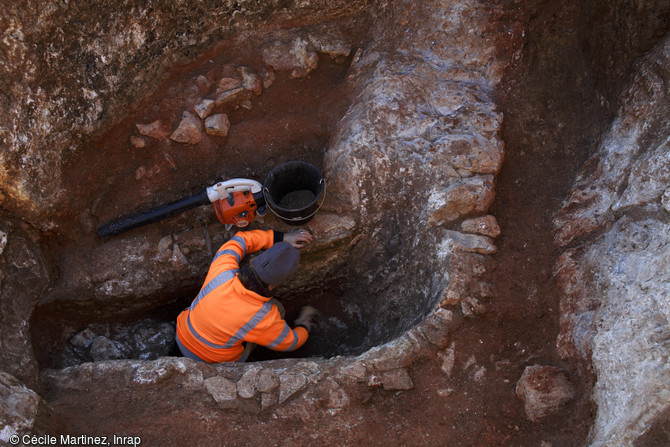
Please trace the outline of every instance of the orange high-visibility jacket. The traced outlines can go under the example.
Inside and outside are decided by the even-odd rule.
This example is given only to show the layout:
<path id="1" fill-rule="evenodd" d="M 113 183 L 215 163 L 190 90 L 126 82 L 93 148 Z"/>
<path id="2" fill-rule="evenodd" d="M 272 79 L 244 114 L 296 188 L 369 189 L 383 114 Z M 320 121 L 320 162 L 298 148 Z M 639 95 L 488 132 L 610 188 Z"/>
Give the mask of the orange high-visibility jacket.
<path id="1" fill-rule="evenodd" d="M 303 345 L 308 337 L 308 331 L 303 327 L 299 326 L 292 330 L 281 317 L 277 307 L 269 302 L 270 298 L 262 296 L 245 288 L 238 277 L 239 266 L 241 261 L 246 254 L 269 248 L 274 244 L 274 230 L 254 230 L 239 232 L 219 249 L 211 265 L 203 286 L 191 305 L 178 316 L 176 329 L 178 338 L 184 346 L 203 360 L 210 363 L 239 360 L 244 350 L 242 341 L 256 343 L 277 351 L 292 351 Z"/>

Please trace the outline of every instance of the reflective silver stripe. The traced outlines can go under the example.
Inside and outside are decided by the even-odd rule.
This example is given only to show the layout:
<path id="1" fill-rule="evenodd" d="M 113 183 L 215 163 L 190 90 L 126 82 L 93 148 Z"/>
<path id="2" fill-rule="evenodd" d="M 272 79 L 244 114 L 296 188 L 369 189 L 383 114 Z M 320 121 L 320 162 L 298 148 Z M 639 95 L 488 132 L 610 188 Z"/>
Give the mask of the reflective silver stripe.
<path id="1" fill-rule="evenodd" d="M 238 242 L 241 247 L 243 251 L 242 256 L 243 258 L 246 254 L 247 248 L 245 240 L 240 236 L 236 236 L 232 238 L 231 237 L 230 241 L 234 241 Z"/>
<path id="2" fill-rule="evenodd" d="M 296 346 L 299 340 L 299 338 L 298 334 L 294 331 L 292 331 L 292 332 L 294 336 L 294 340 L 290 347 L 285 351 L 292 351 L 297 348 L 296 347 Z"/>
<path id="3" fill-rule="evenodd" d="M 187 316 L 187 321 L 188 327 L 191 332 L 193 336 L 206 345 L 212 348 L 219 349 L 223 349 L 227 348 L 227 346 L 215 344 L 207 340 L 199 334 L 197 332 L 192 325 L 190 321 L 190 312 Z"/>
<path id="4" fill-rule="evenodd" d="M 286 337 L 288 336 L 291 331 L 290 327 L 285 323 L 282 331 L 277 338 L 268 345 L 266 346 L 271 349 L 272 349 L 276 347 L 285 341 Z"/>
<path id="5" fill-rule="evenodd" d="M 209 293 L 216 288 L 235 277 L 236 273 L 240 270 L 236 269 L 230 269 L 232 270 L 227 270 L 221 273 L 215 277 L 201 289 L 199 293 L 190 306 L 190 310 L 193 311 L 198 303 Z"/>
<path id="6" fill-rule="evenodd" d="M 212 262 L 216 261 L 220 256 L 225 255 L 231 255 L 235 257 L 239 265 L 240 261 L 241 263 L 241 258 L 239 254 L 233 250 L 229 249 L 225 249 L 218 252 L 216 254 Z"/>
<path id="7" fill-rule="evenodd" d="M 272 307 L 272 303 L 266 302 L 253 317 L 238 330 L 238 332 L 231 337 L 224 347 L 224 348 L 228 348 L 232 346 L 237 342 L 243 339 L 247 334 L 249 332 L 258 325 L 259 322 L 268 314 Z"/>

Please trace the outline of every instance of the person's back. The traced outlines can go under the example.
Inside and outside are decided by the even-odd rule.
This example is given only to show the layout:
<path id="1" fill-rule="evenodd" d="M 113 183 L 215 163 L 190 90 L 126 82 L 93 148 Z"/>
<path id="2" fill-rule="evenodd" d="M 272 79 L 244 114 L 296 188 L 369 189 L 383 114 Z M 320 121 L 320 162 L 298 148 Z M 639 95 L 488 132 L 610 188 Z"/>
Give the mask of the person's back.
<path id="1" fill-rule="evenodd" d="M 283 308 L 279 302 L 269 296 L 272 290 L 281 283 L 297 269 L 300 257 L 298 249 L 312 242 L 312 235 L 302 229 L 285 234 L 272 231 L 253 230 L 244 232 L 239 232 L 219 249 L 211 265 L 202 289 L 189 307 L 178 316 L 176 338 L 180 351 L 186 357 L 211 363 L 246 360 L 254 343 L 279 351 L 292 351 L 303 345 L 307 340 L 313 311 L 303 312 L 294 329 L 290 328 L 283 318 Z M 251 264 L 244 261 L 245 255 L 264 250 Z M 247 350 L 243 347 L 242 341 L 247 341 Z"/>

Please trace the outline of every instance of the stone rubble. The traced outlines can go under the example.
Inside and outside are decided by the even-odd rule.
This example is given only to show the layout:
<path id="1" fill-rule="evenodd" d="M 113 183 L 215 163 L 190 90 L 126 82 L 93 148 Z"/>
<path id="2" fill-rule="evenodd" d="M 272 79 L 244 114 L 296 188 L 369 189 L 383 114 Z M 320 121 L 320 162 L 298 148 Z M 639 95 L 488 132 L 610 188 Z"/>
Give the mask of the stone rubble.
<path id="1" fill-rule="evenodd" d="M 309 43 L 301 37 L 296 37 L 291 40 L 277 40 L 267 43 L 261 48 L 261 52 L 264 63 L 268 65 L 275 71 L 289 71 L 292 77 L 297 78 L 303 78 L 307 76 L 318 67 L 318 55 Z"/>
<path id="2" fill-rule="evenodd" d="M 70 339 L 70 343 L 73 349 L 68 352 L 66 362 L 71 364 L 83 361 L 99 361 L 121 359 L 154 359 L 170 353 L 173 348 L 175 330 L 171 323 L 160 322 L 149 320 L 142 320 L 131 325 L 111 325 L 93 324 L 83 330 L 76 333 Z"/>
<path id="3" fill-rule="evenodd" d="M 192 145 L 200 143 L 202 136 L 202 124 L 199 119 L 188 111 L 183 111 L 182 118 L 176 130 L 170 135 L 170 139 L 177 142 Z"/>
<path id="4" fill-rule="evenodd" d="M 169 137 L 171 133 L 171 131 L 168 126 L 159 120 L 146 124 L 138 123 L 136 126 L 140 134 L 146 136 L 158 139 L 165 139 Z"/>
<path id="5" fill-rule="evenodd" d="M 215 105 L 215 101 L 210 99 L 203 99 L 195 105 L 194 104 L 193 110 L 201 119 L 205 119 L 211 114 L 213 110 Z"/>
<path id="6" fill-rule="evenodd" d="M 205 121 L 205 129 L 207 134 L 212 135 L 226 137 L 228 133 L 230 127 L 230 123 L 227 114 L 216 114 L 208 117 Z"/>

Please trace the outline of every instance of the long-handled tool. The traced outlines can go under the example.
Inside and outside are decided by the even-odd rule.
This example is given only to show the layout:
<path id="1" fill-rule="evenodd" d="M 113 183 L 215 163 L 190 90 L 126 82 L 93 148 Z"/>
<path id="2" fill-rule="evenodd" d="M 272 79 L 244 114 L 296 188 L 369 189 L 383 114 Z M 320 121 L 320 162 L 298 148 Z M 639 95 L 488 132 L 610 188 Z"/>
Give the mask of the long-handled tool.
<path id="1" fill-rule="evenodd" d="M 135 215 L 119 219 L 100 226 L 97 231 L 99 236 L 103 238 L 110 237 L 163 219 L 196 207 L 213 203 L 218 218 L 228 229 L 233 225 L 244 227 L 251 223 L 257 216 L 262 216 L 266 214 L 265 201 L 261 183 L 252 179 L 236 178 L 216 184 L 190 196 L 165 204 L 153 208 Z"/>

